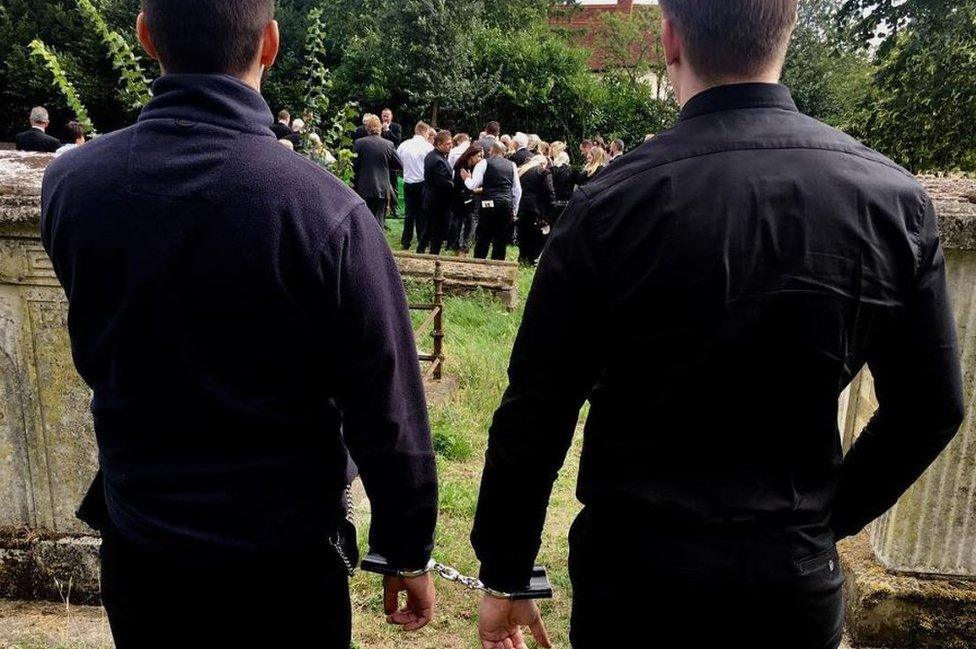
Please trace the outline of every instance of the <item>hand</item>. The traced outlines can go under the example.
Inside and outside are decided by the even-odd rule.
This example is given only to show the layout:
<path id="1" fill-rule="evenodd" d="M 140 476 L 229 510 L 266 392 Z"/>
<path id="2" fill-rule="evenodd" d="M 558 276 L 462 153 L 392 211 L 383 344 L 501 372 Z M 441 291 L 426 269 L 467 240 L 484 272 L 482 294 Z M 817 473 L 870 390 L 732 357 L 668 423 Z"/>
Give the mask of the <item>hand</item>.
<path id="1" fill-rule="evenodd" d="M 386 613 L 386 622 L 402 626 L 404 631 L 415 631 L 426 626 L 434 615 L 434 602 L 437 598 L 437 594 L 434 589 L 434 582 L 429 573 L 416 577 L 383 577 L 383 609 Z M 407 591 L 407 605 L 400 609 L 400 595 L 401 591 Z"/>
<path id="2" fill-rule="evenodd" d="M 533 600 L 514 601 L 485 595 L 482 599 L 479 609 L 479 635 L 484 649 L 527 649 L 521 627 L 527 625 L 532 636 L 544 649 L 552 646 L 538 608 Z"/>
<path id="3" fill-rule="evenodd" d="M 460 171 L 460 175 L 462 179 L 462 180 L 466 181 L 470 179 L 471 177 L 471 173 L 466 169 L 461 169 Z"/>

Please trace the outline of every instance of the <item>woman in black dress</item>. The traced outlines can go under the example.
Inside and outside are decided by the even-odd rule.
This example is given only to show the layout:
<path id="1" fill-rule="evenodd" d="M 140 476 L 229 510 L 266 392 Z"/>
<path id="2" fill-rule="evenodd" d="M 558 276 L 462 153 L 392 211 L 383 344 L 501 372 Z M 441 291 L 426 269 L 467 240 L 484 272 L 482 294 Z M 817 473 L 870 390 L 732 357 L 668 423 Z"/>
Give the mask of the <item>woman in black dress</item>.
<path id="1" fill-rule="evenodd" d="M 454 250 L 460 255 L 467 256 L 469 251 L 472 238 L 477 227 L 479 211 L 475 193 L 467 189 L 460 172 L 465 169 L 470 173 L 474 168 L 484 157 L 483 149 L 479 146 L 471 146 L 458 159 L 454 167 L 454 185 L 455 189 L 451 231 L 453 235 L 451 243 Z"/>
<path id="2" fill-rule="evenodd" d="M 581 187 L 593 180 L 606 167 L 607 163 L 606 153 L 604 149 L 598 146 L 593 146 L 587 155 L 587 163 L 582 169 L 574 171 L 574 182 L 577 187 Z"/>
<path id="3" fill-rule="evenodd" d="M 570 201 L 575 189 L 574 171 L 572 167 L 565 143 L 558 141 L 551 144 L 550 151 L 552 158 L 552 173 L 555 192 L 555 208 L 551 225 L 554 226 Z"/>
<path id="4" fill-rule="evenodd" d="M 522 187 L 522 195 L 517 218 L 519 262 L 525 265 L 535 265 L 542 251 L 549 228 L 555 205 L 555 193 L 552 172 L 548 167 L 549 161 L 545 156 L 535 155 L 519 168 L 519 175 Z"/>

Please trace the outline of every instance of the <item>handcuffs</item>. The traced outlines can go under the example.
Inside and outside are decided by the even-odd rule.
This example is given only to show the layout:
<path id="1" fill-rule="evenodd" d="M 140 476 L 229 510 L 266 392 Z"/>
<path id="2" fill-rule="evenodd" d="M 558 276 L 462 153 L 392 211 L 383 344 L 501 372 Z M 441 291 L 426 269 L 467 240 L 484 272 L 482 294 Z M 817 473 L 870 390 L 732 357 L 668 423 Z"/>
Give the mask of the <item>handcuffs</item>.
<path id="1" fill-rule="evenodd" d="M 375 553 L 370 553 L 362 560 L 360 567 L 363 571 L 398 578 L 414 578 L 433 572 L 446 580 L 459 584 L 468 589 L 482 592 L 492 597 L 516 601 L 522 600 L 548 599 L 554 596 L 546 568 L 542 566 L 534 566 L 527 590 L 512 592 L 504 592 L 492 589 L 484 585 L 479 579 L 464 575 L 454 568 L 437 562 L 431 559 L 425 568 L 417 570 L 405 570 L 392 566 L 385 557 Z"/>

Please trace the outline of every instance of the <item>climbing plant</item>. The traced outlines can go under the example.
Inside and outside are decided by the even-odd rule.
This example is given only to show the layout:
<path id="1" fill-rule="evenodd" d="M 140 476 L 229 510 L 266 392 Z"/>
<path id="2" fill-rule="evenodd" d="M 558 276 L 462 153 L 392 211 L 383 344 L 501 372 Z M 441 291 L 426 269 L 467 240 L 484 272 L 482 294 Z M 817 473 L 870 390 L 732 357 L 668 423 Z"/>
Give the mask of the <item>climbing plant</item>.
<path id="1" fill-rule="evenodd" d="M 327 39 L 322 8 L 316 5 L 308 13 L 305 46 L 305 67 L 303 72 L 307 82 L 303 116 L 306 122 L 305 147 L 313 161 L 327 168 L 335 175 L 346 183 L 351 183 L 353 174 L 352 161 L 355 155 L 351 149 L 352 142 L 350 134 L 354 128 L 354 121 L 358 108 L 354 102 L 347 102 L 333 112 L 330 97 L 333 85 L 331 72 L 325 63 L 327 55 Z"/>
<path id="2" fill-rule="evenodd" d="M 76 119 L 82 126 L 88 134 L 95 135 L 95 130 L 87 110 L 81 101 L 75 88 L 64 72 L 57 54 L 38 39 L 34 39 L 29 45 L 32 55 L 40 59 L 53 76 L 54 84 L 60 91 L 75 114 Z"/>
<path id="3" fill-rule="evenodd" d="M 113 67 L 120 74 L 120 98 L 128 109 L 141 109 L 151 98 L 150 83 L 129 43 L 117 32 L 111 29 L 91 0 L 76 0 L 79 10 L 93 31 L 98 34 L 108 48 Z"/>

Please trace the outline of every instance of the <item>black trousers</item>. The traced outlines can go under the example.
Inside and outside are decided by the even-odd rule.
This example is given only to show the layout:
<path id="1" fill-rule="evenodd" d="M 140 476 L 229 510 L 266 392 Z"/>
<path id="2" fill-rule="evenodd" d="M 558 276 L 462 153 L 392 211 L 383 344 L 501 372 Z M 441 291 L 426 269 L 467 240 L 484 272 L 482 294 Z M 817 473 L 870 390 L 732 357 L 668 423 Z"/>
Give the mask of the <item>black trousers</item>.
<path id="1" fill-rule="evenodd" d="M 506 256 L 507 246 L 512 233 L 513 210 L 511 204 L 500 201 L 494 201 L 494 207 L 482 207 L 476 230 L 475 257 L 481 259 L 487 258 L 490 248 L 492 260 L 504 260 Z"/>
<path id="2" fill-rule="evenodd" d="M 534 265 L 537 261 L 542 251 L 545 240 L 540 224 L 542 219 L 535 214 L 527 213 L 520 213 L 517 219 L 517 238 L 519 250 L 519 262 L 523 264 Z"/>
<path id="3" fill-rule="evenodd" d="M 451 215 L 449 206 L 439 206 L 425 209 L 426 227 L 419 241 L 417 253 L 424 253 L 429 248 L 429 255 L 439 255 L 448 234 Z"/>
<path id="4" fill-rule="evenodd" d="M 478 201 L 456 202 L 452 209 L 451 222 L 449 234 L 449 248 L 455 250 L 466 253 L 469 251 L 476 228 L 479 221 Z"/>
<path id="5" fill-rule="evenodd" d="M 398 179 L 399 173 L 395 170 L 390 170 L 390 177 L 391 188 L 390 199 L 390 210 L 391 218 L 399 218 L 399 206 L 398 208 L 399 200 Z"/>
<path id="6" fill-rule="evenodd" d="M 387 198 L 373 198 L 366 198 L 364 199 L 368 208 L 380 225 L 385 229 L 386 225 L 386 218 Z"/>
<path id="7" fill-rule="evenodd" d="M 424 182 L 404 184 L 405 211 L 403 232 L 401 240 L 402 248 L 407 251 L 412 245 L 415 231 L 418 240 L 422 240 L 424 231 L 426 227 L 426 220 L 423 207 Z"/>
<path id="8" fill-rule="evenodd" d="M 642 527 L 631 512 L 628 518 L 597 513 L 588 507 L 579 515 L 570 533 L 570 572 L 574 596 L 571 623 L 571 642 L 574 649 L 593 649 L 630 646 L 651 649 L 737 647 L 756 649 L 837 649 L 843 632 L 843 575 L 829 532 L 825 549 L 801 550 L 787 533 L 739 526 L 677 530 L 668 525 Z"/>
<path id="9" fill-rule="evenodd" d="M 178 561 L 134 548 L 114 531 L 103 532 L 101 585 L 103 600 L 117 649 L 171 649 L 175 647 L 309 647 L 332 649 L 349 649 L 351 640 L 351 610 L 347 577 L 334 550 L 325 541 L 319 550 L 243 560 L 229 560 L 214 556 L 207 559 L 181 556 Z"/>

